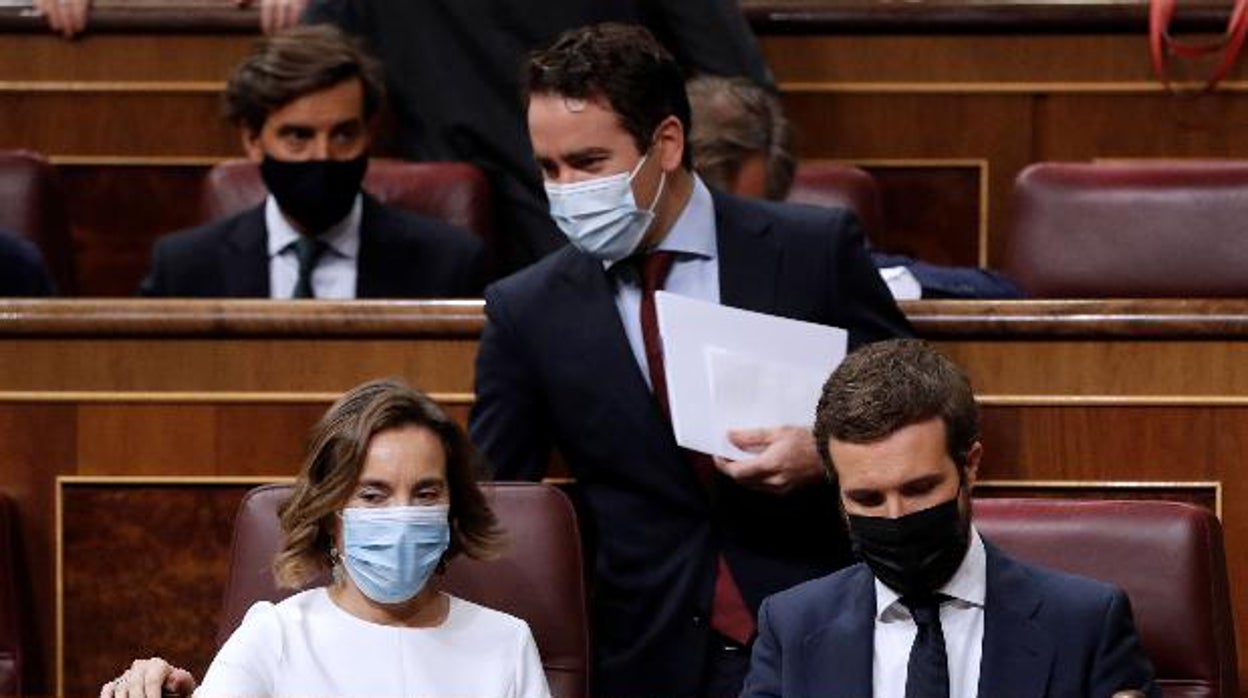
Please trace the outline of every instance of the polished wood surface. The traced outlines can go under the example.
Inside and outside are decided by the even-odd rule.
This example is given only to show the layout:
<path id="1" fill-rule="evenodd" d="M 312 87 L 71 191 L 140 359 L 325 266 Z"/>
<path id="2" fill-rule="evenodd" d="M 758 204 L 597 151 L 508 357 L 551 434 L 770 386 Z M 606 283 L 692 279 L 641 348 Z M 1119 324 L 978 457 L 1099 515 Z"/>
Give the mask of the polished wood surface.
<path id="1" fill-rule="evenodd" d="M 299 464 L 307 430 L 339 391 L 371 377 L 400 375 L 432 392 L 462 424 L 472 401 L 473 358 L 483 321 L 481 302 L 262 302 L 100 301 L 0 301 L 0 451 L 6 454 L 0 486 L 17 501 L 34 592 L 25 607 L 34 609 L 41 667 L 54 667 L 55 477 L 64 476 L 289 477 Z M 1233 589 L 1248 577 L 1248 515 L 1238 503 L 1248 498 L 1248 479 L 1240 465 L 1248 456 L 1248 300 L 1211 301 L 912 302 L 903 306 L 918 331 L 966 367 L 981 403 L 986 454 L 982 477 L 1003 483 L 1084 482 L 1112 493 L 1112 483 L 1216 483 L 1220 488 Z M 31 685 L 50 691 L 51 674 L 40 668 Z M 1248 623 L 1248 596 L 1236 594 L 1237 616 Z"/>

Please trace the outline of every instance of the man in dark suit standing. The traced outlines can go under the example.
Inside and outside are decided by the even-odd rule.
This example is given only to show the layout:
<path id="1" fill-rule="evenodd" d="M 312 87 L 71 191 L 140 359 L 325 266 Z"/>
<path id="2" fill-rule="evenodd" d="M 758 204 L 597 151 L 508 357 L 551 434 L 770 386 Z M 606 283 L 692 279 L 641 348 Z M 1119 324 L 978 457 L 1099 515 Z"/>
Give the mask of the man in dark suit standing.
<path id="1" fill-rule="evenodd" d="M 650 27 L 688 70 L 720 75 L 742 75 L 762 84 L 772 82 L 737 0 L 476 0 L 421 0 L 415 3 L 392 0 L 313 0 L 304 16 L 304 22 L 330 22 L 367 39 L 370 49 L 385 62 L 404 155 L 415 160 L 460 160 L 474 162 L 488 173 L 499 201 L 499 229 L 504 232 L 502 258 L 511 271 L 527 265 L 562 245 L 564 240 L 548 217 L 539 174 L 533 164 L 524 115 L 516 105 L 520 67 L 528 50 L 549 44 L 562 31 L 606 21 L 636 22 Z"/>
<path id="2" fill-rule="evenodd" d="M 336 28 L 297 27 L 263 40 L 233 74 L 226 91 L 227 116 L 240 127 L 246 156 L 257 163 L 270 195 L 262 205 L 222 221 L 168 236 L 157 242 L 150 272 L 140 288 L 145 296 L 315 298 L 396 297 L 467 297 L 479 295 L 483 282 L 483 246 L 474 235 L 442 222 L 385 206 L 359 189 L 368 164 L 370 125 L 384 94 L 378 65 Z"/>
<path id="3" fill-rule="evenodd" d="M 744 698 L 795 698 L 819 696 L 874 696 L 878 698 L 964 698 L 1008 696 L 1107 698 L 1121 690 L 1159 696 L 1151 665 L 1140 646 L 1126 594 L 1110 585 L 1038 567 L 1012 558 L 981 537 L 972 524 L 970 496 L 983 450 L 979 437 L 977 406 L 967 378 L 954 364 L 915 339 L 872 344 L 847 358 L 826 383 L 816 414 L 815 435 L 824 462 L 840 485 L 840 500 L 854 547 L 863 563 L 772 596 L 762 604 L 751 671 L 745 683 Z"/>
<path id="4" fill-rule="evenodd" d="M 693 174 L 685 139 L 690 119 L 682 72 L 673 57 L 643 28 L 609 23 L 566 33 L 549 48 L 533 55 L 526 69 L 530 135 L 555 220 L 572 244 L 486 290 L 487 323 L 480 344 L 471 434 L 500 479 L 538 479 L 545 474 L 553 446 L 562 454 L 585 501 L 585 525 L 595 544 L 595 696 L 687 697 L 736 695 L 747 667 L 755 609 L 763 596 L 846 565 L 850 557 L 835 507 L 835 492 L 824 479 L 809 427 L 767 425 L 731 434 L 735 444 L 758 455 L 732 463 L 679 449 L 670 426 L 653 303 L 656 288 L 749 310 L 847 328 L 851 346 L 908 333 L 910 329 L 867 257 L 858 223 L 850 212 L 747 201 L 711 191 Z"/>

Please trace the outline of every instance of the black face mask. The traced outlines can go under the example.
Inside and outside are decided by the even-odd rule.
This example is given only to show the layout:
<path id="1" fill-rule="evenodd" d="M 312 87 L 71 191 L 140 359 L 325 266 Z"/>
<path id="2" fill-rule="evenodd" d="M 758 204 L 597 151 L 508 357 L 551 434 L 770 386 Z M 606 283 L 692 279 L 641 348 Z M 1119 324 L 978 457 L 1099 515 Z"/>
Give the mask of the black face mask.
<path id="1" fill-rule="evenodd" d="M 312 235 L 320 234 L 347 216 L 353 205 L 368 165 L 367 154 L 351 160 L 325 160 L 291 161 L 278 160 L 266 154 L 260 166 L 262 178 L 283 213 L 301 227 L 304 233 Z"/>
<path id="2" fill-rule="evenodd" d="M 848 515 L 849 537 L 858 556 L 864 560 L 878 579 L 903 597 L 933 592 L 950 579 L 961 563 L 969 547 L 969 520 L 964 519 L 959 509 L 960 497 L 955 496 L 952 500 L 896 519 Z"/>

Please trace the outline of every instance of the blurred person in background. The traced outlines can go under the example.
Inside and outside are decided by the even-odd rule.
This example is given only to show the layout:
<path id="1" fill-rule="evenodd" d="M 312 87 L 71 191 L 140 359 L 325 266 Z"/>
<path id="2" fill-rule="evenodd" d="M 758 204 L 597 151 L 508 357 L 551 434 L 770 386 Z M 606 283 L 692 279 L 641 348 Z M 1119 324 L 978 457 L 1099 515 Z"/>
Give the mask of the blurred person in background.
<path id="1" fill-rule="evenodd" d="M 797 172 L 793 130 L 776 95 L 746 80 L 713 76 L 701 76 L 690 80 L 687 86 L 693 116 L 690 140 L 696 170 L 711 186 L 743 196 L 782 201 L 788 198 Z M 1005 299 L 1023 297 L 1014 283 L 997 272 L 973 267 L 942 266 L 903 256 L 872 250 L 872 259 L 898 300 L 922 298 Z"/>

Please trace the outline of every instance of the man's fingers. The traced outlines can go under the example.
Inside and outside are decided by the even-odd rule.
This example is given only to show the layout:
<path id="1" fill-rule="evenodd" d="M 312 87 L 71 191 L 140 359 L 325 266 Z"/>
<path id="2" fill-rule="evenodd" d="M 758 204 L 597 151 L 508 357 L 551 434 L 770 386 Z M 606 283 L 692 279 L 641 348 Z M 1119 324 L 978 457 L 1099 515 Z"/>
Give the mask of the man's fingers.
<path id="1" fill-rule="evenodd" d="M 143 693 L 144 698 L 161 698 L 163 686 L 166 678 L 171 672 L 172 667 L 162 660 L 154 657 L 149 663 L 146 671 L 142 677 Z"/>
<path id="2" fill-rule="evenodd" d="M 87 0 L 70 0 L 61 6 L 66 12 L 66 22 L 69 27 L 69 31 L 68 35 L 74 35 L 82 32 L 86 26 L 88 8 L 88 4 Z"/>
<path id="3" fill-rule="evenodd" d="M 729 441 L 738 448 L 752 452 L 765 448 L 772 440 L 772 429 L 754 428 L 756 429 L 734 429 L 728 431 Z"/>

